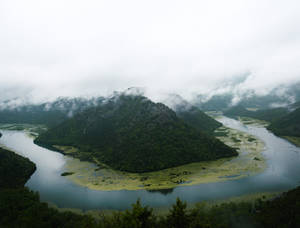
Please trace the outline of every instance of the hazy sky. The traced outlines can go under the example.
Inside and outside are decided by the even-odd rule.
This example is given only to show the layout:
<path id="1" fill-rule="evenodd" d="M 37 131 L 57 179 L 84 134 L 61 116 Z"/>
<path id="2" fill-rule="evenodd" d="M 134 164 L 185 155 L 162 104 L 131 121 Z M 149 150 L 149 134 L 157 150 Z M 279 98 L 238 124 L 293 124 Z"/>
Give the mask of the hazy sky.
<path id="1" fill-rule="evenodd" d="M 197 0 L 193 1 L 159 0 L 146 1 L 142 0 L 86 0 L 82 1 L 70 0 L 0 0 L 0 79 L 1 99 L 18 96 L 39 99 L 49 98 L 57 96 L 105 94 L 114 90 L 122 90 L 132 86 L 148 87 L 153 91 L 176 92 L 186 95 L 205 92 L 215 87 L 234 82 L 236 77 L 248 76 L 244 82 L 238 85 L 241 90 L 248 88 L 263 92 L 281 83 L 292 83 L 300 79 L 300 0 L 225 0 Z"/>

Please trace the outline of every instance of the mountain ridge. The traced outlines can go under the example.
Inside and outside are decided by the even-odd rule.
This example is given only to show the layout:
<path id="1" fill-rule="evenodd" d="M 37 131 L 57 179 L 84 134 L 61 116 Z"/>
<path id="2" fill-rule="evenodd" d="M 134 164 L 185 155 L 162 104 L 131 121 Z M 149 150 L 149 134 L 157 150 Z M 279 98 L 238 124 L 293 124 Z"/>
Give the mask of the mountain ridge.
<path id="1" fill-rule="evenodd" d="M 93 157 L 116 169 L 132 172 L 142 172 L 153 171 L 199 161 L 206 160 L 213 160 L 223 157 L 236 156 L 237 152 L 216 139 L 203 133 L 188 125 L 182 120 L 178 118 L 175 112 L 165 105 L 161 103 L 155 103 L 143 96 L 121 95 L 105 101 L 102 105 L 88 109 L 78 114 L 46 132 L 40 135 L 35 141 L 36 144 L 44 146 L 62 145 L 78 147 L 81 151 L 85 151 L 81 158 L 89 160 Z"/>

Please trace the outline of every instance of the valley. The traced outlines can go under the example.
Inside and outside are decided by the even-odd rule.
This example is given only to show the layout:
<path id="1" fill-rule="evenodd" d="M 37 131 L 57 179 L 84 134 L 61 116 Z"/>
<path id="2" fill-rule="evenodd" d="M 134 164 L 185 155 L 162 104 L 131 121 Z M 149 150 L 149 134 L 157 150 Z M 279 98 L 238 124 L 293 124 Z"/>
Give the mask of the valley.
<path id="1" fill-rule="evenodd" d="M 26 185 L 40 193 L 42 200 L 48 201 L 62 207 L 81 208 L 87 210 L 98 208 L 107 210 L 128 208 L 136 197 L 141 197 L 146 204 L 155 207 L 164 207 L 172 203 L 178 196 L 189 203 L 205 200 L 220 199 L 259 192 L 278 192 L 296 185 L 298 178 L 296 168 L 300 157 L 291 151 L 296 150 L 292 145 L 268 132 L 260 121 L 251 120 L 251 124 L 245 125 L 239 121 L 224 117 L 217 118 L 225 127 L 218 128 L 215 133 L 219 139 L 231 146 L 238 148 L 239 156 L 235 158 L 227 158 L 209 162 L 200 162 L 155 172 L 134 174 L 108 169 L 89 162 L 83 161 L 42 148 L 33 144 L 33 138 L 19 131 L 1 130 L 3 135 L 0 139 L 2 145 L 13 150 L 22 155 L 28 157 L 37 164 L 37 170 Z M 74 173 L 70 175 L 60 176 L 64 172 Z M 116 196 L 119 204 L 113 204 Z M 289 175 L 289 181 L 286 182 L 287 171 Z M 281 151 L 285 151 L 283 160 Z M 69 152 L 76 152 L 73 147 Z M 54 193 L 60 191 L 59 195 Z M 209 191 L 212 187 L 214 191 Z M 253 181 L 257 182 L 254 186 Z"/>

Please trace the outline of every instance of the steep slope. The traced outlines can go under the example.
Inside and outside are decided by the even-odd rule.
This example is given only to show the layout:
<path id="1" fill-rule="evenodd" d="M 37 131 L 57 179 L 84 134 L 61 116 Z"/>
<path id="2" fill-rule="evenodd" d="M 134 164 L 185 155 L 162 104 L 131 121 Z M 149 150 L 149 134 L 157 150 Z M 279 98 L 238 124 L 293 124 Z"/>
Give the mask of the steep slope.
<path id="1" fill-rule="evenodd" d="M 209 160 L 237 155 L 236 151 L 214 138 L 209 136 L 186 124 L 176 116 L 176 113 L 161 103 L 154 103 L 145 97 L 141 96 L 120 95 L 112 98 L 104 104 L 100 106 L 91 108 L 83 112 L 79 113 L 70 119 L 42 134 L 34 142 L 42 146 L 62 145 L 70 145 L 79 148 L 82 152 L 79 158 L 90 160 L 96 159 L 116 169 L 134 172 L 142 172 L 158 170 L 198 161 Z"/>
<path id="2" fill-rule="evenodd" d="M 184 122 L 193 127 L 208 134 L 212 134 L 216 128 L 223 126 L 222 125 L 222 124 L 214 119 L 207 115 L 198 108 L 197 107 L 192 105 L 185 100 L 180 96 L 176 94 L 172 94 L 168 96 L 168 98 L 163 102 L 166 104 L 170 107 L 176 112 L 177 116 L 184 120 Z"/>
<path id="3" fill-rule="evenodd" d="M 272 131 L 277 135 L 282 136 L 291 136 L 300 137 L 300 108 L 299 108 L 295 110 L 281 118 L 271 123 L 271 125 L 267 128 Z"/>
<path id="4" fill-rule="evenodd" d="M 224 110 L 229 107 L 231 103 L 233 98 L 233 94 L 225 93 L 226 94 L 218 95 L 214 95 L 208 99 L 207 99 L 205 95 L 198 95 L 194 102 L 198 108 L 199 107 L 201 110 L 206 111 L 220 111 Z"/>
<path id="5" fill-rule="evenodd" d="M 0 189 L 3 188 L 8 188 L 23 187 L 23 186 L 36 169 L 36 168 L 35 164 L 31 162 L 28 158 L 25 158 L 10 151 L 0 148 Z"/>

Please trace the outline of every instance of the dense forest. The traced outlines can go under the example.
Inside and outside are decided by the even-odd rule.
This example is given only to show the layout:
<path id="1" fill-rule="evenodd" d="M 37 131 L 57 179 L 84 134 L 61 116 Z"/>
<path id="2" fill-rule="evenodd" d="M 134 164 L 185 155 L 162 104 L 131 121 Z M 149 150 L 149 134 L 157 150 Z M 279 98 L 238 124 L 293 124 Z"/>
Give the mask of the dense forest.
<path id="1" fill-rule="evenodd" d="M 123 228 L 170 228 L 190 228 L 209 227 L 213 228 L 246 227 L 271 227 L 269 228 L 289 227 L 293 228 L 300 224 L 300 187 L 290 191 L 271 201 L 264 201 L 260 199 L 253 203 L 225 203 L 209 206 L 204 203 L 200 203 L 190 209 L 187 208 L 187 204 L 178 199 L 165 215 L 158 216 L 154 213 L 153 209 L 142 205 L 139 199 L 130 210 L 113 212 L 111 215 L 104 215 L 99 211 L 101 216 L 96 219 L 86 215 L 81 215 L 70 212 L 59 212 L 55 209 L 51 208 L 45 203 L 40 202 L 38 193 L 31 191 L 23 185 L 35 169 L 35 165 L 27 159 L 19 156 L 12 152 L 0 149 L 0 162 L 1 166 L 0 179 L 1 183 L 0 190 L 0 227 L 8 227 L 12 228 L 23 227 L 33 228 L 56 227 L 62 227 L 66 228 L 71 227 L 110 228 L 120 227 Z M 10 181 L 6 182 L 8 176 Z"/>
<path id="2" fill-rule="evenodd" d="M 207 134 L 212 135 L 215 129 L 216 129 L 222 126 L 222 124 L 209 116 L 202 111 L 197 107 L 193 105 L 185 100 L 180 96 L 176 94 L 172 94 L 168 96 L 168 97 L 163 103 L 165 104 L 174 110 L 179 118 L 181 118 L 184 122 L 200 131 L 207 133 Z"/>
<path id="3" fill-rule="evenodd" d="M 224 115 L 231 117 L 233 117 L 240 116 L 253 118 L 263 120 L 270 122 L 276 121 L 276 120 L 281 118 L 288 114 L 289 112 L 287 108 L 279 108 L 263 109 L 255 111 L 251 111 L 247 110 L 244 106 L 240 105 L 238 105 L 233 107 L 232 107 L 224 112 Z"/>
<path id="4" fill-rule="evenodd" d="M 297 109 L 284 116 L 280 118 L 275 121 L 271 122 L 270 126 L 267 128 L 272 131 L 277 135 L 282 136 L 291 136 L 300 137 L 300 108 Z"/>
<path id="5" fill-rule="evenodd" d="M 49 127 L 53 127 L 61 123 L 76 114 L 83 111 L 88 108 L 100 105 L 106 101 L 103 97 L 97 97 L 88 99 L 82 98 L 59 98 L 52 102 L 47 102 L 39 104 L 31 104 L 16 106 L 10 105 L 8 101 L 7 104 L 3 104 L 0 108 L 0 123 L 37 124 L 42 124 Z M 177 103 L 174 107 L 171 103 L 166 101 L 167 105 L 171 107 L 176 113 L 180 117 L 188 124 L 200 130 L 210 134 L 222 124 L 207 115 L 198 108 L 190 104 L 178 95 L 173 95 L 169 97 L 177 98 Z M 121 93 L 122 94 L 127 93 L 125 92 Z"/>
<path id="6" fill-rule="evenodd" d="M 58 145 L 73 146 L 79 148 L 80 153 L 73 154 L 81 159 L 94 161 L 94 157 L 115 169 L 133 172 L 142 172 L 153 171 L 199 161 L 210 160 L 238 155 L 235 150 L 227 146 L 217 139 L 204 133 L 185 123 L 182 119 L 178 118 L 175 112 L 163 104 L 159 103 L 155 103 L 142 96 L 136 96 L 120 95 L 109 100 L 104 104 L 91 108 L 79 113 L 57 126 L 40 135 L 34 142 L 39 145 L 49 147 L 53 145 Z"/>
<path id="7" fill-rule="evenodd" d="M 6 187 L 10 188 L 11 187 L 19 187 L 24 185 L 28 179 L 34 172 L 36 169 L 35 165 L 27 158 L 25 158 L 14 153 L 1 148 L 0 149 L 0 188 Z"/>
<path id="8" fill-rule="evenodd" d="M 95 98 L 88 99 L 82 98 L 59 98 L 52 102 L 47 102 L 39 104 L 15 105 L 11 104 L 13 101 L 7 101 L 6 103 L 2 103 L 0 109 L 0 123 L 17 123 L 24 124 L 22 123 L 33 124 L 42 124 L 47 126 L 52 127 L 64 121 L 75 114 L 83 110 L 92 106 L 99 105 L 103 100 L 102 96 Z"/>
<path id="9" fill-rule="evenodd" d="M 15 227 L 37 227 L 35 228 L 48 227 L 97 227 L 95 222 L 91 217 L 78 215 L 68 212 L 60 213 L 56 210 L 49 208 L 46 203 L 41 203 L 39 199 L 39 194 L 28 189 L 24 185 L 36 169 L 36 165 L 28 159 L 18 155 L 13 152 L 0 148 L 0 227 L 14 228 Z"/>

